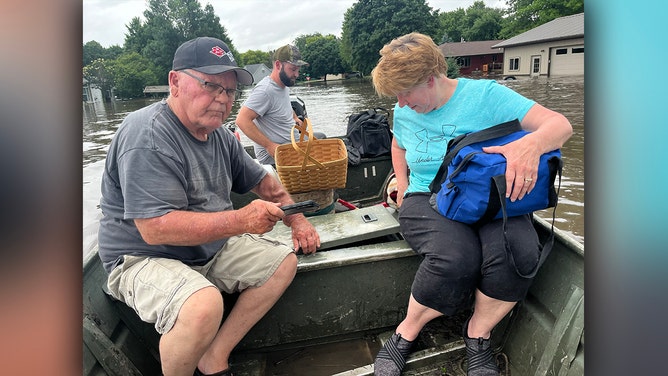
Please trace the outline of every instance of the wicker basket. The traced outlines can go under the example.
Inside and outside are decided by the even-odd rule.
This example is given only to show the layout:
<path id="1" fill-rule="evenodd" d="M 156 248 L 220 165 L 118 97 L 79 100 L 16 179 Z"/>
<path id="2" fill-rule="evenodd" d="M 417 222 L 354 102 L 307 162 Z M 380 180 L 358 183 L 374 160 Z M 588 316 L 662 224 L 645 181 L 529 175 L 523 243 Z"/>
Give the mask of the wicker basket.
<path id="1" fill-rule="evenodd" d="M 301 128 L 294 126 L 291 133 L 291 143 L 279 145 L 276 150 L 275 155 L 276 169 L 281 182 L 289 193 L 296 193 L 337 188 L 344 188 L 346 184 L 348 159 L 346 147 L 342 140 L 338 138 L 326 139 L 316 139 L 313 135 L 313 130 L 308 117 Z M 294 129 L 300 130 L 299 142 L 295 142 Z M 306 132 L 309 140 L 304 140 Z"/>

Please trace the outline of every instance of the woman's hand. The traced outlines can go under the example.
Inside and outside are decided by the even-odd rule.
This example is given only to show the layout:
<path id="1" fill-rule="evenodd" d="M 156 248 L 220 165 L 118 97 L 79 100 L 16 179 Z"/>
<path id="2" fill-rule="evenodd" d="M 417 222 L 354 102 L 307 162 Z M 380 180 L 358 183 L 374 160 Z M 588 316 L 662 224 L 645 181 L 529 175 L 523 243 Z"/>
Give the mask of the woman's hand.
<path id="1" fill-rule="evenodd" d="M 532 145 L 532 141 L 526 136 L 518 140 L 501 146 L 482 147 L 484 152 L 502 154 L 506 159 L 507 163 L 505 175 L 506 179 L 506 197 L 512 201 L 521 200 L 525 195 L 530 193 L 533 189 L 538 176 L 538 167 L 541 154 L 540 150 L 534 145 Z"/>

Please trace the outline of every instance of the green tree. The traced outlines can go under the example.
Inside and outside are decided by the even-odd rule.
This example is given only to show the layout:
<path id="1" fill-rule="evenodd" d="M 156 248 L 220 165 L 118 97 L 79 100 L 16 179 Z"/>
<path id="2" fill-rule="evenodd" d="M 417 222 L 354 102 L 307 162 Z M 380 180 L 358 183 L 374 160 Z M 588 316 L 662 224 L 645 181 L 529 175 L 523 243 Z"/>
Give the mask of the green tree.
<path id="1" fill-rule="evenodd" d="M 459 42 L 463 39 L 463 35 L 466 28 L 465 19 L 466 21 L 466 12 L 463 8 L 459 8 L 453 11 L 440 13 L 439 18 L 444 34 L 441 40 L 441 43 L 446 43 Z"/>
<path id="2" fill-rule="evenodd" d="M 507 39 L 548 22 L 557 18 L 584 12 L 584 0 L 506 0 L 508 7 L 506 14 L 506 20 L 499 35 L 500 39 Z"/>
<path id="3" fill-rule="evenodd" d="M 476 1 L 468 9 L 459 8 L 451 12 L 444 12 L 439 15 L 440 22 L 445 34 L 442 43 L 466 41 L 472 41 L 493 40 L 497 39 L 503 23 L 503 10 L 486 7 L 484 1 Z"/>
<path id="4" fill-rule="evenodd" d="M 86 43 L 83 46 L 82 53 L 83 63 L 82 67 L 88 65 L 97 59 L 111 60 L 115 59 L 122 54 L 123 50 L 119 45 L 113 45 L 108 48 L 104 48 L 101 44 L 94 40 Z"/>
<path id="5" fill-rule="evenodd" d="M 121 46 L 117 45 L 113 45 L 105 49 L 106 59 L 117 59 L 120 55 L 124 53 L 124 49 Z"/>
<path id="6" fill-rule="evenodd" d="M 273 64 L 271 54 L 267 52 L 259 50 L 249 50 L 240 54 L 241 59 L 243 60 L 245 65 L 258 64 L 264 64 L 268 67 L 271 68 Z"/>
<path id="7" fill-rule="evenodd" d="M 303 69 L 304 73 L 309 75 L 314 78 L 324 77 L 326 79 L 326 74 L 338 74 L 344 72 L 342 61 L 340 54 L 340 40 L 331 34 L 324 36 L 318 33 L 307 35 L 302 35 L 295 40 L 295 44 L 300 50 L 303 59 L 310 64 Z"/>
<path id="8" fill-rule="evenodd" d="M 111 61 L 100 58 L 98 58 L 83 68 L 83 77 L 90 82 L 89 83 L 98 87 L 101 89 L 104 99 L 107 101 L 111 99 L 111 92 L 114 85 L 114 65 Z"/>
<path id="9" fill-rule="evenodd" d="M 412 32 L 420 32 L 430 36 L 436 41 L 440 40 L 442 34 L 438 18 L 438 11 L 433 10 L 424 0 L 360 0 L 345 12 L 342 28 L 341 49 L 341 55 L 344 61 L 354 69 L 361 71 L 364 75 L 368 75 L 378 61 L 380 49 L 394 38 Z"/>
<path id="10" fill-rule="evenodd" d="M 128 31 L 125 38 L 125 47 L 128 52 L 134 51 L 147 58 L 157 67 L 160 81 L 165 84 L 167 83 L 167 76 L 172 64 L 173 55 L 178 46 L 186 41 L 199 36 L 209 36 L 218 38 L 224 41 L 237 59 L 238 65 L 243 66 L 243 62 L 227 34 L 225 29 L 220 23 L 220 18 L 215 15 L 213 7 L 208 3 L 203 10 L 198 0 L 148 0 L 148 9 L 143 12 L 145 23 L 137 17 L 133 18 L 127 27 Z"/>
<path id="11" fill-rule="evenodd" d="M 84 67 L 90 64 L 97 59 L 101 59 L 104 58 L 105 50 L 103 46 L 98 42 L 93 40 L 86 43 L 83 46 L 82 52 L 83 64 L 82 66 Z"/>
<path id="12" fill-rule="evenodd" d="M 502 21 L 503 11 L 498 9 L 486 7 L 484 1 L 475 1 L 466 11 L 466 16 L 465 20 L 467 24 L 467 29 L 463 34 L 465 40 L 473 41 L 492 40 L 496 40 L 502 27 Z"/>
<path id="13" fill-rule="evenodd" d="M 460 67 L 457 61 L 454 57 L 449 57 L 445 59 L 448 67 L 447 72 L 447 77 L 451 78 L 455 78 L 459 77 Z"/>
<path id="14" fill-rule="evenodd" d="M 134 98 L 142 96 L 144 87 L 148 85 L 156 85 L 159 81 L 157 73 L 157 68 L 146 58 L 136 52 L 132 52 L 121 55 L 118 59 L 113 61 L 113 70 L 114 82 L 116 83 L 115 90 L 116 95 L 122 98 Z"/>
<path id="15" fill-rule="evenodd" d="M 148 42 L 151 38 L 148 34 L 145 26 L 141 21 L 140 17 L 133 17 L 130 22 L 126 27 L 128 31 L 125 35 L 124 44 L 125 49 L 129 52 L 136 52 L 141 53 L 142 49 Z"/>

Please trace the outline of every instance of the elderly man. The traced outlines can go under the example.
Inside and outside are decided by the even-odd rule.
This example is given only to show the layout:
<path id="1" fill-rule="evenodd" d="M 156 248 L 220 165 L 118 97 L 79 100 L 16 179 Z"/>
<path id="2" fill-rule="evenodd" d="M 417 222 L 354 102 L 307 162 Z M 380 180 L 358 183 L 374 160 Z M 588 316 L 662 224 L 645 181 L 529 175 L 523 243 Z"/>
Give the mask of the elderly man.
<path id="1" fill-rule="evenodd" d="M 276 302 L 291 282 L 296 272 L 297 260 L 294 250 L 300 248 L 307 254 L 315 252 L 320 243 L 319 235 L 302 214 L 285 215 L 279 206 L 294 202 L 279 182 L 248 156 L 233 134 L 221 126 L 231 111 L 238 83 L 248 85 L 253 82 L 250 73 L 238 67 L 233 55 L 225 43 L 215 38 L 201 37 L 185 42 L 176 50 L 169 76 L 170 95 L 167 99 L 128 114 L 111 143 L 103 176 L 99 238 L 99 254 L 107 271 L 110 294 L 134 309 L 142 320 L 154 324 L 161 336 L 159 348 L 163 375 L 231 375 L 228 362 L 231 351 L 251 328 Z M 259 235 L 268 232 L 281 220 L 292 229 L 292 247 L 269 240 Z M 231 191 L 242 193 L 254 191 L 260 198 L 241 208 L 233 208 L 230 196 Z M 241 294 L 224 323 L 220 326 L 225 307 L 220 291 Z"/>

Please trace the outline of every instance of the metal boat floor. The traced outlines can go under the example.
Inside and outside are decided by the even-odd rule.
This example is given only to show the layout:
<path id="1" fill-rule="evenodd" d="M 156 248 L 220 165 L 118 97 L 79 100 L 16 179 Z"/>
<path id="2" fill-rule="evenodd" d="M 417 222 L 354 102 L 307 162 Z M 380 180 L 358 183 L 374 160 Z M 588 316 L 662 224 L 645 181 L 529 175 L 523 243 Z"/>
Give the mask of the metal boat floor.
<path id="1" fill-rule="evenodd" d="M 270 348 L 263 352 L 259 351 L 237 354 L 231 362 L 236 375 L 257 376 L 352 376 L 373 375 L 373 362 L 381 346 L 393 332 L 395 328 L 387 328 L 373 333 L 359 333 L 356 338 L 342 339 L 331 339 L 331 343 L 323 343 L 315 346 L 310 343 L 287 345 L 280 349 Z M 463 312 L 455 316 L 436 319 L 428 324 L 417 339 L 402 376 L 465 376 L 465 350 L 461 335 L 462 324 L 471 312 Z M 498 356 L 497 361 L 505 368 L 504 356 Z M 504 376 L 510 376 L 508 371 L 500 373 Z"/>

